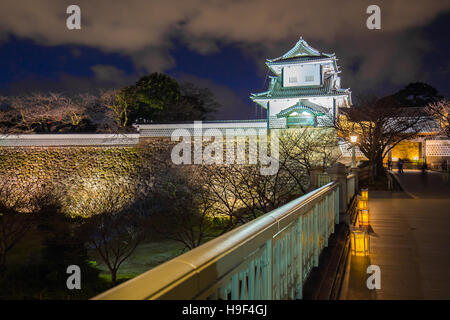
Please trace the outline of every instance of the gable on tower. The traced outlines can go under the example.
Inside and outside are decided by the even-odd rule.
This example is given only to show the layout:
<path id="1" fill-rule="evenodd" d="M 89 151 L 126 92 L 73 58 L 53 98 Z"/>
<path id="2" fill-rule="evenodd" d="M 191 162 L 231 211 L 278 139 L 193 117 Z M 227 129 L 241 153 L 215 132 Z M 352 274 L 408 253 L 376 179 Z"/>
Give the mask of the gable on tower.
<path id="1" fill-rule="evenodd" d="M 334 56 L 334 52 L 333 54 L 323 53 L 313 48 L 301 37 L 300 38 L 300 39 L 293 48 L 286 53 L 282 56 L 281 57 L 270 60 L 268 61 L 278 61 L 283 60 L 300 57 L 322 57 L 320 56 L 330 57 Z"/>

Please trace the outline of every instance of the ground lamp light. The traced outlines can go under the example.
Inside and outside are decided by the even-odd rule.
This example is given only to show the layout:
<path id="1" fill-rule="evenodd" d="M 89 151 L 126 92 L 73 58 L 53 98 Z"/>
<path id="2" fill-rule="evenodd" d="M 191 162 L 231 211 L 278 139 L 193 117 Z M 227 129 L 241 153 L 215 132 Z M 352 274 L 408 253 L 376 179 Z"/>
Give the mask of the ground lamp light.
<path id="1" fill-rule="evenodd" d="M 358 222 L 359 226 L 369 226 L 369 210 L 367 209 L 363 209 L 358 211 Z"/>
<path id="2" fill-rule="evenodd" d="M 361 196 L 362 200 L 368 200 L 368 189 L 362 189 L 361 192 Z"/>
<path id="3" fill-rule="evenodd" d="M 353 227 L 350 231 L 351 250 L 351 254 L 354 256 L 368 256 L 369 254 L 369 236 L 366 228 L 359 228 Z"/>
<path id="4" fill-rule="evenodd" d="M 359 199 L 358 202 L 358 210 L 363 210 L 368 209 L 368 200 Z"/>

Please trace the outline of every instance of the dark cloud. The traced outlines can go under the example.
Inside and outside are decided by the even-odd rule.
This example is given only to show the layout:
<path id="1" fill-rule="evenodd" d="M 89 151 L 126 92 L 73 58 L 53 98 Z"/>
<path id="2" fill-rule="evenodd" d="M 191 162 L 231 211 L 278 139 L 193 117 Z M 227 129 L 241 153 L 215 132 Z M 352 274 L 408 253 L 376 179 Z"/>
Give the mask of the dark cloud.
<path id="1" fill-rule="evenodd" d="M 102 82 L 113 82 L 122 81 L 119 79 L 123 79 L 125 75 L 124 74 L 123 70 L 121 70 L 113 66 L 107 65 L 95 65 L 91 67 L 91 68 L 95 75 L 96 79 Z"/>
<path id="2" fill-rule="evenodd" d="M 122 71 L 113 66 L 101 65 L 97 65 L 92 68 L 95 76 L 75 76 L 63 73 L 56 78 L 43 77 L 33 75 L 20 80 L 15 81 L 11 83 L 4 88 L 0 89 L 0 94 L 13 95 L 19 95 L 38 92 L 46 93 L 47 92 L 56 92 L 68 94 L 86 93 L 90 93 L 94 94 L 99 92 L 100 90 L 115 89 L 132 84 L 137 81 L 138 75 L 127 75 Z"/>
<path id="3" fill-rule="evenodd" d="M 278 56 L 290 48 L 295 40 L 301 35 L 314 46 L 324 51 L 336 52 L 344 68 L 343 75 L 344 83 L 355 84 L 365 89 L 382 84 L 391 83 L 395 85 L 423 73 L 421 58 L 428 45 L 417 30 L 422 26 L 429 24 L 437 15 L 450 9 L 450 1 L 441 0 L 431 1 L 415 0 L 405 1 L 393 0 L 389 1 L 281 0 L 206 1 L 202 0 L 171 0 L 97 1 L 81 0 L 77 1 L 82 13 L 82 31 L 68 31 L 65 26 L 65 9 L 73 1 L 35 0 L 1 0 L 0 5 L 0 42 L 6 33 L 33 39 L 39 43 L 47 45 L 74 44 L 91 46 L 108 52 L 117 52 L 130 56 L 138 69 L 149 71 L 163 71 L 174 67 L 176 63 L 169 53 L 172 45 L 171 38 L 178 37 L 190 48 L 202 54 L 218 51 L 218 43 L 239 45 L 247 53 L 261 61 L 261 74 L 264 70 L 263 58 Z M 371 4 L 378 4 L 381 8 L 382 30 L 368 30 L 366 26 L 366 7 Z"/>

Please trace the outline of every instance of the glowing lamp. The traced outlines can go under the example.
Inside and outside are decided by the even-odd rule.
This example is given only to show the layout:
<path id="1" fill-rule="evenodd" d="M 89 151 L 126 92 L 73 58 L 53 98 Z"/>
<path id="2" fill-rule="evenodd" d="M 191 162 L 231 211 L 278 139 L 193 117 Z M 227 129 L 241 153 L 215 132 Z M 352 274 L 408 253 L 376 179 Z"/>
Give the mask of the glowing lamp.
<path id="1" fill-rule="evenodd" d="M 367 209 L 362 209 L 364 210 L 359 210 L 358 215 L 358 222 L 359 226 L 369 226 L 369 210 Z"/>
<path id="2" fill-rule="evenodd" d="M 350 231 L 351 251 L 352 255 L 355 256 L 368 256 L 370 252 L 369 251 L 369 237 L 368 233 L 365 228 L 355 228 Z"/>
<path id="3" fill-rule="evenodd" d="M 392 161 L 397 161 L 398 159 L 398 157 L 392 157 Z"/>
<path id="4" fill-rule="evenodd" d="M 362 189 L 361 194 L 362 201 L 363 200 L 368 200 L 368 189 Z"/>
<path id="5" fill-rule="evenodd" d="M 350 136 L 350 140 L 352 143 L 356 143 L 357 141 L 357 136 L 356 135 L 352 135 Z"/>
<path id="6" fill-rule="evenodd" d="M 358 210 L 361 210 L 368 209 L 368 200 L 364 200 L 360 199 L 358 202 Z"/>

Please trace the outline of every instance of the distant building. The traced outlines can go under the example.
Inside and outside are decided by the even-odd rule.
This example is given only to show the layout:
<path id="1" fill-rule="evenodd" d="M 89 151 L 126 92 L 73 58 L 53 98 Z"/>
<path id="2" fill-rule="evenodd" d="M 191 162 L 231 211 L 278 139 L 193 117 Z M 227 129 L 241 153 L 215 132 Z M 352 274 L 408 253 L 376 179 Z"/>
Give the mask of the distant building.
<path id="1" fill-rule="evenodd" d="M 340 72 L 335 54 L 323 53 L 313 48 L 301 37 L 294 47 L 282 56 L 274 59 L 267 59 L 266 64 L 273 74 L 270 78 L 269 88 L 266 92 L 251 94 L 250 98 L 256 103 L 267 110 L 268 128 L 312 127 L 321 126 L 332 126 L 332 121 L 339 115 L 339 108 L 351 106 L 351 90 L 341 88 Z"/>

